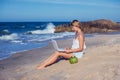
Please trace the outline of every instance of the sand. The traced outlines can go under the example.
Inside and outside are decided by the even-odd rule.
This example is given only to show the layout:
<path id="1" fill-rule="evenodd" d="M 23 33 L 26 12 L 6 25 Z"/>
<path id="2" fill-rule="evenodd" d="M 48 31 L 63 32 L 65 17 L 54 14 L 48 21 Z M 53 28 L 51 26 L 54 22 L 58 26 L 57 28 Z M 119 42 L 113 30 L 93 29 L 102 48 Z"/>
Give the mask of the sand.
<path id="1" fill-rule="evenodd" d="M 48 46 L 41 48 L 39 48 L 28 51 L 17 53 L 6 59 L 0 61 L 0 80 L 120 80 L 120 34 L 114 34 L 116 35 L 108 34 L 110 35 L 103 34 L 97 35 L 99 34 L 95 34 L 91 37 L 86 37 L 86 42 L 87 48 L 85 51 L 85 55 L 81 58 L 80 58 L 78 63 L 74 64 L 70 64 L 68 60 L 61 60 L 58 62 L 42 70 L 37 70 L 35 69 L 36 65 L 37 65 L 43 61 L 55 51 L 51 43 L 50 42 Z M 73 39 L 67 39 L 63 40 L 57 40 L 58 44 L 60 47 L 64 47 L 71 46 L 72 40 Z"/>

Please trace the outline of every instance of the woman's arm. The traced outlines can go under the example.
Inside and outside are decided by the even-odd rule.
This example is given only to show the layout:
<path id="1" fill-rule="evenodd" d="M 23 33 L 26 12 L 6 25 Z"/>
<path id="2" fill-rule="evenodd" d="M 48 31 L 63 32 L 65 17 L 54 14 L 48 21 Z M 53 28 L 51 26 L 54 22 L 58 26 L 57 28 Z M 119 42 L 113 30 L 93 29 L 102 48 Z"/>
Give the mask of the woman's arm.
<path id="1" fill-rule="evenodd" d="M 65 51 L 68 53 L 79 52 L 81 52 L 84 48 L 84 35 L 82 31 L 81 30 L 78 34 L 79 47 L 79 48 L 75 49 L 71 49 Z"/>
<path id="2" fill-rule="evenodd" d="M 84 47 L 84 35 L 82 31 L 79 33 L 77 34 L 79 34 L 78 38 L 79 44 L 79 48 L 72 50 L 75 52 L 79 52 L 83 51 Z"/>

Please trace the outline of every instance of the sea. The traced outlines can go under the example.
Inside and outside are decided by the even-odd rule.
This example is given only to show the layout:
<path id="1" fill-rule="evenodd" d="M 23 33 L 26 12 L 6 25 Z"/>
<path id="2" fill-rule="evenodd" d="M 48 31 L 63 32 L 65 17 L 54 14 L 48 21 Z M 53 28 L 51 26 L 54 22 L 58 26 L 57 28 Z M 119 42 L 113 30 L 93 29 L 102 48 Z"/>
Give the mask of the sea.
<path id="1" fill-rule="evenodd" d="M 39 48 L 47 46 L 51 40 L 52 39 L 59 39 L 70 38 L 74 36 L 76 34 L 73 32 L 67 32 L 55 33 L 55 29 L 54 28 L 58 25 L 69 23 L 70 22 L 0 22 L 0 60 L 5 59 L 11 56 L 11 55 L 16 53 L 19 52 L 30 50 L 35 48 Z"/>
<path id="2" fill-rule="evenodd" d="M 16 53 L 30 50 L 37 48 L 41 48 L 47 46 L 52 39 L 58 40 L 61 39 L 69 38 L 73 38 L 75 34 L 74 32 L 67 32 L 55 33 L 55 27 L 59 25 L 71 23 L 69 22 L 0 22 L 0 60 L 6 59 L 7 58 Z M 115 35 L 117 35 L 115 34 L 120 35 L 120 31 L 118 32 L 102 33 L 101 34 L 109 35 L 110 34 Z M 99 33 L 95 33 L 93 34 L 85 34 L 85 37 L 94 37 L 94 34 L 100 35 Z"/>

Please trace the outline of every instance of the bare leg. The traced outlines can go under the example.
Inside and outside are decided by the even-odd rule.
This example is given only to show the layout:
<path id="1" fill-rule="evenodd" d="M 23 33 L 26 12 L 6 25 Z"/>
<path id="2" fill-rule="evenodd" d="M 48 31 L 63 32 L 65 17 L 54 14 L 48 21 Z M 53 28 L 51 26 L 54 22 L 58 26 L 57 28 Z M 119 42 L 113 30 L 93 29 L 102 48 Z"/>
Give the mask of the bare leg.
<path id="1" fill-rule="evenodd" d="M 53 59 L 55 63 L 56 60 L 57 60 L 58 57 L 57 52 L 54 53 L 47 59 L 46 60 L 37 66 L 37 69 L 42 69 L 42 68 L 45 68 L 47 66 L 47 64 L 49 65 L 48 62 L 51 62 L 51 65 L 53 63 Z M 52 61 L 52 62 L 51 62 Z"/>
<path id="2" fill-rule="evenodd" d="M 51 64 L 55 62 L 58 58 L 60 56 L 61 56 L 68 59 L 72 56 L 73 56 L 73 53 L 69 54 L 60 52 L 56 52 L 46 60 L 39 66 L 37 66 L 37 69 L 42 69 L 46 67 L 46 66 Z"/>

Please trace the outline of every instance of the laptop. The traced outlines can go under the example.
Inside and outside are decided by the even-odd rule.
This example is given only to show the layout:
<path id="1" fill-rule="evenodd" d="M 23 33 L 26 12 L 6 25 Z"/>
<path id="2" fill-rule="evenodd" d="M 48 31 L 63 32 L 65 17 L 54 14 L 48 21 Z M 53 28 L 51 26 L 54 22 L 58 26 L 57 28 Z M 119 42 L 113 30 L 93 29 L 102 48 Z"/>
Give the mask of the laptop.
<path id="1" fill-rule="evenodd" d="M 53 46 L 56 50 L 61 52 L 65 52 L 66 49 L 59 48 L 57 44 L 56 40 L 54 40 L 52 39 L 51 41 L 53 45 Z"/>

